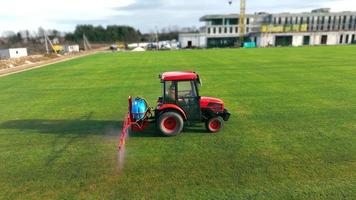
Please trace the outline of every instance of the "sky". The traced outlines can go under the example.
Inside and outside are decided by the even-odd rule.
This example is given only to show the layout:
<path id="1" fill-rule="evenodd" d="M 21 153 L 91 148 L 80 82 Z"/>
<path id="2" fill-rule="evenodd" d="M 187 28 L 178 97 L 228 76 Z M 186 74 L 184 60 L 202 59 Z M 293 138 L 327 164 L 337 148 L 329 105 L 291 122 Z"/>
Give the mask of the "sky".
<path id="1" fill-rule="evenodd" d="M 86 24 L 101 25 L 105 26 L 110 24 L 125 25 L 130 25 L 141 31 L 146 33 L 169 26 L 190 27 L 194 26 L 198 27 L 203 25 L 199 21 L 200 17 L 207 14 L 218 14 L 239 13 L 239 0 L 232 0 L 232 5 L 227 4 L 229 0 L 99 0 L 62 0 L 58 1 L 38 0 L 0 0 L 0 34 L 9 30 L 15 31 L 26 30 L 37 30 L 39 26 L 48 29 L 55 29 L 68 32 L 73 31 L 77 24 Z M 323 7 L 328 7 L 335 11 L 356 11 L 356 0 L 252 0 L 247 0 L 247 13 L 262 12 L 304 12 Z"/>

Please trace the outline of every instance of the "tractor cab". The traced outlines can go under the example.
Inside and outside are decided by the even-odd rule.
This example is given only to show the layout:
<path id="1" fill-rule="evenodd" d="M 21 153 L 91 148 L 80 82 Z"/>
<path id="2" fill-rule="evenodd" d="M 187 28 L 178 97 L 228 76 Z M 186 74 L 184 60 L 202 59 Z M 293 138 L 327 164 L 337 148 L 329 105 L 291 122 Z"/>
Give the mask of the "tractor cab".
<path id="1" fill-rule="evenodd" d="M 177 106 L 183 110 L 185 114 L 186 119 L 189 121 L 200 121 L 201 119 L 200 99 L 199 92 L 200 80 L 198 75 L 194 73 L 190 72 L 168 72 L 161 75 L 161 81 L 163 85 L 163 94 L 160 102 L 164 105 L 170 105 L 173 107 L 177 108 Z"/>

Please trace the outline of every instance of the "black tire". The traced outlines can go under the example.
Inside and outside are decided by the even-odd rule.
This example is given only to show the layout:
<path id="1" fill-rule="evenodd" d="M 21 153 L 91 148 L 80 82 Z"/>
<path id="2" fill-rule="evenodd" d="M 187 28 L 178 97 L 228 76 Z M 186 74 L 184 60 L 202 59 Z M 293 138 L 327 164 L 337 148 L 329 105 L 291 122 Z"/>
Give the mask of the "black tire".
<path id="1" fill-rule="evenodd" d="M 175 112 L 166 112 L 159 116 L 157 123 L 157 126 L 162 134 L 166 136 L 175 136 L 181 133 L 183 129 L 184 125 L 184 123 L 183 119 L 180 114 L 179 114 Z"/>
<path id="2" fill-rule="evenodd" d="M 205 126 L 207 130 L 208 131 L 212 133 L 216 133 L 220 131 L 223 127 L 224 126 L 224 122 L 222 117 L 218 116 L 219 117 L 214 117 L 209 119 L 209 120 L 205 122 Z"/>

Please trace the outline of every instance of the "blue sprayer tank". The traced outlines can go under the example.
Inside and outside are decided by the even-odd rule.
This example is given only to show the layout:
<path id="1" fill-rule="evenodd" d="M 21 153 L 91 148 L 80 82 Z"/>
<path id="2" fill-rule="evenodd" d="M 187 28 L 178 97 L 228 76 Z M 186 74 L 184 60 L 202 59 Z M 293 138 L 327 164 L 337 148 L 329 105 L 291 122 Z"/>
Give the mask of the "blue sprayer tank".
<path id="1" fill-rule="evenodd" d="M 132 102 L 132 107 L 131 112 L 135 121 L 138 121 L 144 119 L 145 115 L 147 111 L 147 104 L 145 100 L 140 98 L 135 98 Z"/>

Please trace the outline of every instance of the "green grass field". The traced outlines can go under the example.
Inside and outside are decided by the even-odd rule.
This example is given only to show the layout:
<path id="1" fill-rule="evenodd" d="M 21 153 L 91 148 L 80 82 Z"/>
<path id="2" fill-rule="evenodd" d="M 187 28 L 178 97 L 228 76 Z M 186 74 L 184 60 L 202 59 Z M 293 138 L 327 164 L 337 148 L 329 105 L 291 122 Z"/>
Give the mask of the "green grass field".
<path id="1" fill-rule="evenodd" d="M 205 50 L 189 51 L 128 53 L 103 53 L 0 78 L 0 199 L 356 199 L 356 46 L 337 47 Z M 206 133 L 202 124 L 187 128 L 181 136 L 170 138 L 162 137 L 153 128 L 147 132 L 131 135 L 126 145 L 127 152 L 124 171 L 118 170 L 118 155 L 117 146 L 122 120 L 127 111 L 127 95 L 146 97 L 153 107 L 161 91 L 161 86 L 158 77 L 159 73 L 173 70 L 196 70 L 203 79 L 202 95 L 218 97 L 224 100 L 232 116 L 222 132 L 216 135 Z"/>

